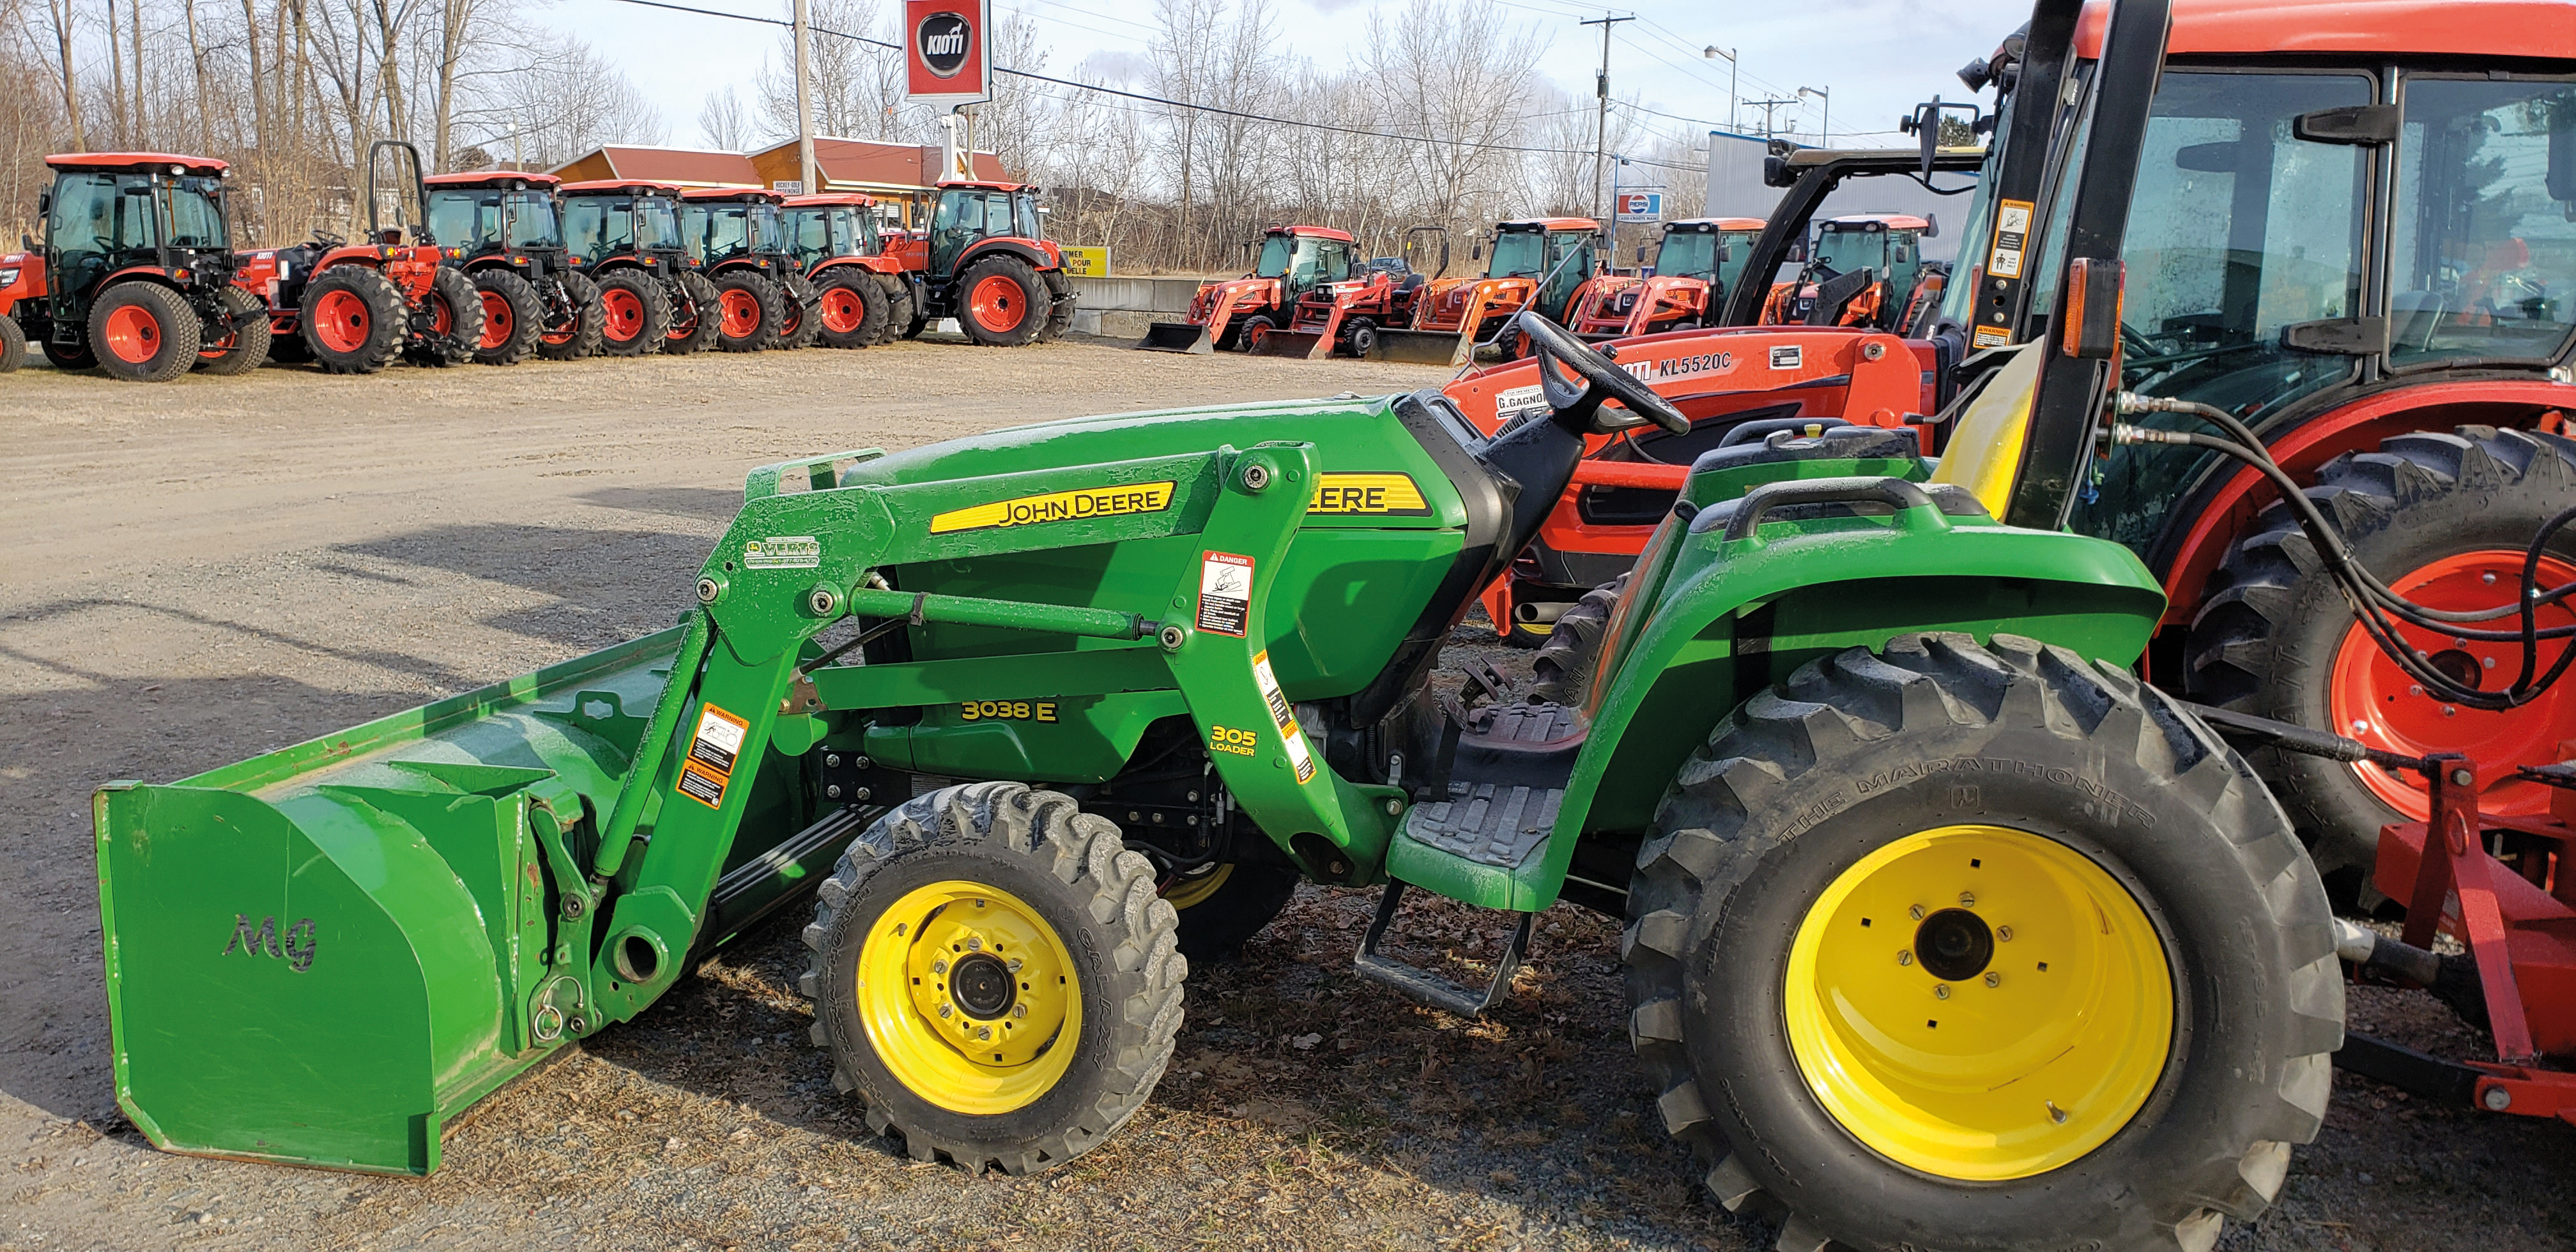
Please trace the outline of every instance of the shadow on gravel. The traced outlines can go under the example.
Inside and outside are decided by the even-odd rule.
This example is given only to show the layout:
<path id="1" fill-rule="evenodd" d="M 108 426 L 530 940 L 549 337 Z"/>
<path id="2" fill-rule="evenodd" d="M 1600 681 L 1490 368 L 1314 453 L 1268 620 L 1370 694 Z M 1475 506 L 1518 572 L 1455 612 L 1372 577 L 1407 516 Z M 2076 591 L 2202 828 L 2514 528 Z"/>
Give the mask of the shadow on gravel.
<path id="1" fill-rule="evenodd" d="M 642 488 L 628 487 L 606 487 L 582 493 L 577 498 L 592 505 L 619 510 L 701 518 L 722 522 L 730 520 L 742 508 L 743 496 L 740 490 L 675 487 Z"/>

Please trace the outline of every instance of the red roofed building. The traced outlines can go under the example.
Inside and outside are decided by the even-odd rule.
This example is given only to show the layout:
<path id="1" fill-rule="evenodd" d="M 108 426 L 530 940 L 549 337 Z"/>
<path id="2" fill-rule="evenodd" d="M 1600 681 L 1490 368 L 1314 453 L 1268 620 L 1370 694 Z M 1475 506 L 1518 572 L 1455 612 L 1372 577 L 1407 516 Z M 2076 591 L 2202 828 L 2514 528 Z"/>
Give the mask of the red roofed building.
<path id="1" fill-rule="evenodd" d="M 821 186 L 805 188 L 806 192 L 861 192 L 906 209 L 906 226 L 921 226 L 944 155 L 940 146 L 817 136 L 813 142 Z M 747 156 L 765 186 L 797 181 L 800 175 L 797 142 L 793 138 Z M 979 179 L 1001 181 L 1006 178 L 1000 161 L 993 153 L 973 152 L 973 169 Z"/>
<path id="2" fill-rule="evenodd" d="M 567 181 L 627 179 L 684 187 L 759 186 L 764 183 L 751 158 L 739 152 L 636 145 L 607 145 L 555 168 L 552 172 Z"/>

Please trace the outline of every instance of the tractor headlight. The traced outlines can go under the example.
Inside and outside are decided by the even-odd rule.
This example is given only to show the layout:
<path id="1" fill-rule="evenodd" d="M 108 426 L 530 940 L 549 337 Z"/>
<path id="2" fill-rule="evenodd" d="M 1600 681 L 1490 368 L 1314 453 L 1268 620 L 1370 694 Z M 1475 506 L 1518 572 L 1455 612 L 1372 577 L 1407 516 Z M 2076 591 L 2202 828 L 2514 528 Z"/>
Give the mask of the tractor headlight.
<path id="1" fill-rule="evenodd" d="M 19 277 L 20 268 L 12 268 L 0 269 L 0 287 L 6 287 L 15 283 Z"/>

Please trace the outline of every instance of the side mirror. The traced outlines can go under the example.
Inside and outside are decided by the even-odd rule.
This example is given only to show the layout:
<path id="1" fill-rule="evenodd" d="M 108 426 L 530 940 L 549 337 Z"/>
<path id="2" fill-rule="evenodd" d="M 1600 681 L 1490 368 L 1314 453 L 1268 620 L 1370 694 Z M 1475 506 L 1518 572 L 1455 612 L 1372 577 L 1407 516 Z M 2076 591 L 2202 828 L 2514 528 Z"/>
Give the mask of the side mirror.
<path id="1" fill-rule="evenodd" d="M 51 195 L 50 188 L 40 190 L 37 205 L 39 218 L 49 216 L 50 210 Z"/>
<path id="2" fill-rule="evenodd" d="M 2576 93 L 2562 95 L 2550 102 L 2546 178 L 2547 191 L 2550 198 L 2571 206 L 2571 211 L 2576 211 Z"/>
<path id="3" fill-rule="evenodd" d="M 1482 260 L 1482 249 L 1481 240 L 1479 242 L 1471 246 L 1471 260 Z"/>
<path id="4" fill-rule="evenodd" d="M 1730 263 L 1733 259 L 1733 249 L 1731 244 L 1721 242 L 1717 247 L 1715 259 L 1721 264 Z"/>
<path id="5" fill-rule="evenodd" d="M 1939 227 L 1936 214 L 1926 212 L 1925 217 L 1926 225 L 1921 234 L 1921 238 L 1930 239 L 1939 237 Z"/>
<path id="6" fill-rule="evenodd" d="M 1648 249 L 1646 245 L 1641 244 L 1636 248 L 1635 261 L 1640 266 L 1644 265 L 1647 259 Z"/>

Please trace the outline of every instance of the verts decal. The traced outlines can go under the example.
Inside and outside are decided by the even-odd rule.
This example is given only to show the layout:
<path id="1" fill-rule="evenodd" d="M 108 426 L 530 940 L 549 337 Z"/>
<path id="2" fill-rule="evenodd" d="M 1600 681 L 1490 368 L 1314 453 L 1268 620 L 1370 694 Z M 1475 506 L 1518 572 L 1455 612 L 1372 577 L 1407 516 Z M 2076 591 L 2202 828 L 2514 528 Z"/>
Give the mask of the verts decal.
<path id="1" fill-rule="evenodd" d="M 937 514 L 931 519 L 929 531 L 935 534 L 1161 511 L 1170 506 L 1175 486 L 1173 480 L 1051 493 L 1010 499 Z"/>

